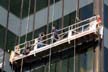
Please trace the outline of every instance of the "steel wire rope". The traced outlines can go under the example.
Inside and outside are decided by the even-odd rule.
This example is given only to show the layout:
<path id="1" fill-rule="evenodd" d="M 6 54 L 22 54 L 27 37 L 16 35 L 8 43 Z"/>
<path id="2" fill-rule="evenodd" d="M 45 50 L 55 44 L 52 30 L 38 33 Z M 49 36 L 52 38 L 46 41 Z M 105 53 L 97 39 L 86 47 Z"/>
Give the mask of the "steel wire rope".
<path id="1" fill-rule="evenodd" d="M 21 38 L 20 40 L 21 33 L 22 27 L 21 29 L 22 25 L 21 27 L 22 23 L 22 19 L 23 9 L 23 4 L 24 0 L 21 0 L 21 4 L 20 13 L 20 20 L 19 33 L 18 44 L 20 44 L 20 42 Z"/>
<path id="2" fill-rule="evenodd" d="M 36 6 L 37 0 L 34 0 L 34 9 L 33 22 L 33 26 L 32 39 L 36 38 L 35 37 L 34 33 L 35 35 L 35 21 L 36 17 L 35 19 L 36 13 L 36 9 L 37 7 Z"/>
<path id="3" fill-rule="evenodd" d="M 25 44 L 27 40 L 27 35 L 29 28 L 29 17 L 31 4 L 31 0 L 29 0 L 29 4 L 28 11 L 28 15 L 26 27 L 26 31 L 25 40 Z M 22 57 L 21 64 L 20 72 L 22 72 L 23 68 L 23 64 L 24 62 Z"/>
<path id="4" fill-rule="evenodd" d="M 54 10 L 55 4 L 55 0 L 53 0 L 53 4 L 52 8 L 53 6 L 52 15 L 52 28 L 54 24 L 53 25 L 54 20 L 53 22 L 54 18 L 53 20 L 54 16 Z M 51 70 L 51 49 L 50 47 L 49 56 L 49 71 L 48 72 L 52 71 Z M 52 42 L 53 44 L 53 39 L 51 39 L 51 43 L 53 46 Z"/>
<path id="5" fill-rule="evenodd" d="M 53 20 L 54 16 L 54 12 L 55 6 L 55 0 L 53 0 L 53 4 L 54 2 L 53 6 L 52 15 L 52 28 L 54 25 L 54 20 L 53 22 L 54 18 Z"/>
<path id="6" fill-rule="evenodd" d="M 47 23 L 46 30 L 46 34 L 50 33 L 49 32 L 48 29 L 49 31 L 49 21 L 50 9 L 50 0 L 48 0 L 48 4 L 47 15 Z M 46 36 L 46 40 L 48 37 L 49 36 Z M 49 41 L 45 42 L 48 43 L 48 42 Z"/>
<path id="7" fill-rule="evenodd" d="M 77 23 L 79 17 L 78 16 L 79 8 L 78 10 L 79 6 L 78 8 L 79 4 L 79 0 L 77 0 L 76 3 L 76 14 L 75 19 L 75 23 Z M 75 51 L 76 47 L 76 40 L 74 38 L 74 72 L 76 72 L 76 64 L 75 66 L 76 62 L 75 59 L 76 61 L 75 53 L 76 55 L 76 49 Z M 76 26 L 75 24 L 75 28 L 76 30 Z"/>
<path id="8" fill-rule="evenodd" d="M 95 47 L 93 50 L 93 72 L 95 71 Z M 93 0 L 93 14 L 95 14 L 95 3 L 94 5 L 95 1 L 96 0 Z"/>
<path id="9" fill-rule="evenodd" d="M 24 0 L 21 0 L 21 4 L 20 13 L 20 24 L 19 31 L 20 29 L 19 34 L 20 36 L 19 37 L 18 44 L 20 44 L 20 40 L 22 39 L 20 39 L 22 27 L 21 24 L 22 26 L 22 20 L 23 8 Z M 22 66 L 23 58 L 21 61 L 21 65 L 20 72 L 22 72 Z"/>
<path id="10" fill-rule="evenodd" d="M 62 18 L 61 29 L 64 27 L 64 0 L 62 0 Z M 62 31 L 63 33 L 63 30 Z"/>
<path id="11" fill-rule="evenodd" d="M 47 15 L 47 23 L 46 30 L 46 34 L 50 33 L 49 32 L 48 29 L 49 31 L 49 20 L 50 8 L 50 0 L 48 0 L 48 4 Z M 48 37 L 49 36 L 46 36 L 46 40 Z M 48 43 L 48 41 L 45 42 Z M 49 58 L 49 60 L 50 60 L 50 59 Z M 50 72 L 50 71 L 49 70 L 49 72 Z"/>
<path id="12" fill-rule="evenodd" d="M 35 18 L 36 14 L 36 6 L 37 0 L 34 0 L 34 8 L 33 12 L 34 10 L 33 15 L 34 13 L 33 18 L 33 26 L 32 37 L 32 41 L 31 39 L 33 45 L 32 46 L 33 50 L 34 48 L 34 44 L 33 43 L 35 43 L 35 39 L 34 41 L 35 35 L 35 25 L 36 27 L 35 22 L 36 16 Z M 36 54 L 35 53 L 35 55 L 36 55 Z"/>
<path id="13" fill-rule="evenodd" d="M 27 20 L 26 29 L 25 42 L 26 44 L 27 38 L 27 34 L 29 30 L 29 19 L 30 15 L 29 17 L 30 12 L 31 2 L 31 0 L 29 0 L 29 4 L 28 11 L 28 15 Z"/>
<path id="14" fill-rule="evenodd" d="M 65 34 L 63 33 L 64 21 L 64 0 L 60 0 L 62 1 L 62 13 L 61 26 L 61 31 L 62 29 L 61 33 Z M 62 64 L 62 61 L 60 61 L 60 71 L 62 72 L 62 66 L 61 68 Z M 62 37 L 63 39 L 63 36 Z M 60 37 L 60 39 L 61 39 L 61 38 Z"/>

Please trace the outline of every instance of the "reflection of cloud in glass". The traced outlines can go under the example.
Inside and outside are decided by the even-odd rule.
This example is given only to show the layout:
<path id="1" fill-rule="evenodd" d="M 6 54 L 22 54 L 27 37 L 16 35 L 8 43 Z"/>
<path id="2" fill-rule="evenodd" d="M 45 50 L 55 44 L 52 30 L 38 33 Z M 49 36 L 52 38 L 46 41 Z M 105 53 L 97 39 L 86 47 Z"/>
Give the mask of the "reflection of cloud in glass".
<path id="1" fill-rule="evenodd" d="M 108 72 L 108 48 L 104 47 L 104 72 Z"/>
<path id="2" fill-rule="evenodd" d="M 104 47 L 108 48 L 108 30 L 105 26 L 104 29 Z"/>
<path id="3" fill-rule="evenodd" d="M 0 69 L 2 66 L 2 61 L 3 55 L 3 51 L 0 47 Z"/>
<path id="4" fill-rule="evenodd" d="M 108 0 L 104 0 L 104 2 L 107 6 L 108 4 Z"/>
<path id="5" fill-rule="evenodd" d="M 1 60 L 3 56 L 3 51 L 0 47 L 0 62 L 1 64 Z"/>

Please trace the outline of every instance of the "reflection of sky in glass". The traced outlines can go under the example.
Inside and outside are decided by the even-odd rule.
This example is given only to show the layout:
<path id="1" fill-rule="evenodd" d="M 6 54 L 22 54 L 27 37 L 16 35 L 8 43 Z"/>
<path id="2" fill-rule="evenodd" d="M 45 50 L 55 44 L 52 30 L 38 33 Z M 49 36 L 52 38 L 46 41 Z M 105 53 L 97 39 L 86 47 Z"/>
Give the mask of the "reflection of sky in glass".
<path id="1" fill-rule="evenodd" d="M 108 30 L 105 26 L 104 28 L 104 45 L 107 49 L 108 47 Z"/>
<path id="2" fill-rule="evenodd" d="M 80 71 L 92 71 L 93 69 L 92 70 L 93 62 L 93 53 L 92 49 L 87 52 L 82 54 L 80 54 Z"/>
<path id="3" fill-rule="evenodd" d="M 108 4 L 108 0 L 104 0 L 104 2 L 107 6 Z"/>
<path id="4" fill-rule="evenodd" d="M 105 12 L 104 10 L 104 27 L 105 25 L 104 30 L 104 47 L 108 48 L 108 20 L 107 22 L 108 18 L 108 9 L 107 11 L 108 7 L 108 6 L 107 6 L 105 5 L 104 8 Z M 105 3 L 106 4 L 108 5 L 108 0 L 104 0 Z"/>
<path id="5" fill-rule="evenodd" d="M 3 55 L 3 51 L 0 47 L 0 64 L 2 61 Z"/>
<path id="6" fill-rule="evenodd" d="M 108 0 L 104 0 L 104 3 L 107 5 L 104 5 L 104 27 L 105 25 L 104 30 L 104 72 L 107 72 L 108 70 Z"/>

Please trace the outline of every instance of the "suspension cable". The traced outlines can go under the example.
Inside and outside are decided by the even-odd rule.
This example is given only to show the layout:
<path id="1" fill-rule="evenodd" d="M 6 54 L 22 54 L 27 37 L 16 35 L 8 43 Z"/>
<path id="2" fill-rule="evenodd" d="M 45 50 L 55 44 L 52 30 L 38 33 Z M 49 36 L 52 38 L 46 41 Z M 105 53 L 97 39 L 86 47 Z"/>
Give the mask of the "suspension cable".
<path id="1" fill-rule="evenodd" d="M 64 0 L 62 0 L 62 18 L 61 29 L 64 27 Z M 63 34 L 63 31 L 62 32 Z"/>
<path id="2" fill-rule="evenodd" d="M 22 0 L 21 3 L 20 16 L 20 29 L 19 36 L 20 34 L 18 44 L 20 44 L 20 39 L 21 33 L 22 27 L 21 29 L 22 25 L 21 27 L 22 23 L 22 18 L 23 8 L 23 4 L 24 0 Z M 21 65 L 20 72 L 22 72 L 23 59 L 22 58 Z"/>
<path id="3" fill-rule="evenodd" d="M 62 30 L 64 26 L 64 0 L 62 0 L 62 19 L 61 22 L 62 20 L 61 27 Z M 62 64 L 61 66 L 62 62 L 60 60 L 60 70 L 58 71 L 62 72 L 62 66 L 61 68 Z M 61 31 L 63 34 L 63 30 Z"/>
<path id="4" fill-rule="evenodd" d="M 29 22 L 29 16 L 31 3 L 31 0 L 29 0 L 29 4 L 28 11 L 28 15 L 26 27 L 26 31 L 25 42 L 26 44 L 27 38 L 27 34 L 29 27 L 28 28 Z M 20 72 L 22 72 L 23 68 L 23 62 L 24 62 L 22 57 L 21 64 Z"/>
<path id="5" fill-rule="evenodd" d="M 51 49 L 50 47 L 49 58 L 49 71 L 48 72 L 52 71 L 51 70 Z M 53 0 L 53 4 L 54 2 L 53 6 L 52 17 L 52 28 L 53 26 L 53 22 L 54 12 L 55 0 Z M 51 43 L 53 43 L 53 39 L 52 38 Z"/>
<path id="6" fill-rule="evenodd" d="M 77 0 L 76 9 L 76 19 L 74 20 L 79 21 L 80 17 L 79 19 L 79 0 Z"/>
<path id="7" fill-rule="evenodd" d="M 4 37 L 5 35 L 4 40 L 4 44 L 3 49 L 4 47 L 3 55 L 2 64 L 2 68 L 1 72 L 5 72 L 2 70 L 4 70 L 4 66 L 5 58 L 5 53 L 7 49 L 7 42 L 8 32 L 9 20 L 10 7 L 10 0 L 8 0 L 8 8 L 7 17 L 6 28 L 5 33 Z"/>
<path id="8" fill-rule="evenodd" d="M 19 33 L 18 44 L 20 44 L 20 39 L 21 33 L 22 27 L 21 29 L 22 25 L 21 27 L 22 23 L 22 19 L 23 9 L 23 4 L 24 0 L 21 0 L 21 4 L 20 13 L 20 20 Z"/>
<path id="9" fill-rule="evenodd" d="M 34 36 L 35 33 L 35 19 L 36 13 L 35 15 L 36 11 L 36 5 L 37 1 L 35 0 L 34 1 L 34 11 L 33 22 L 33 27 L 32 38 L 33 40 L 35 37 L 34 38 L 35 34 Z"/>
<path id="10" fill-rule="evenodd" d="M 54 18 L 53 20 L 54 16 L 54 12 L 55 4 L 55 0 L 53 0 L 53 4 L 54 2 L 53 6 L 52 15 L 52 28 L 54 25 L 54 20 L 53 22 Z"/>
<path id="11" fill-rule="evenodd" d="M 47 23 L 46 30 L 46 34 L 50 33 L 49 32 L 48 29 L 49 31 L 49 20 L 50 8 L 50 0 L 48 0 L 48 5 L 47 16 Z M 46 36 L 46 40 L 48 37 L 49 36 Z M 47 43 L 47 42 L 46 41 L 46 43 Z"/>
<path id="12" fill-rule="evenodd" d="M 76 45 L 76 40 L 74 40 L 74 72 L 76 71 L 75 68 L 76 64 L 75 66 L 76 62 L 75 64 L 76 61 L 75 60 L 75 55 L 76 51 L 75 53 L 76 49 L 75 51 Z"/>
<path id="13" fill-rule="evenodd" d="M 49 20 L 50 8 L 50 0 L 48 0 L 48 4 L 47 15 L 47 23 L 46 30 L 46 34 L 50 33 L 49 32 Z M 47 72 L 50 72 L 50 62 L 49 63 L 49 71 Z M 46 40 L 48 37 L 49 36 L 46 36 Z M 46 45 L 48 42 L 49 41 L 46 41 Z M 50 57 L 49 60 L 50 61 Z M 49 53 L 50 53 L 50 52 L 49 51 Z"/>
<path id="14" fill-rule="evenodd" d="M 28 15 L 26 27 L 26 32 L 25 39 L 25 43 L 27 40 L 27 34 L 29 30 L 29 16 L 30 12 L 31 0 L 29 0 L 29 4 L 28 11 Z"/>
<path id="15" fill-rule="evenodd" d="M 78 10 L 79 6 L 79 0 L 77 0 L 76 4 L 77 2 L 76 7 L 76 12 L 75 23 L 78 21 L 79 17 L 79 8 Z M 76 40 L 74 38 L 74 72 L 76 72 L 76 64 L 75 66 L 76 62 L 76 57 L 75 56 L 76 52 L 75 48 L 76 50 Z M 75 27 L 76 29 L 76 24 Z"/>

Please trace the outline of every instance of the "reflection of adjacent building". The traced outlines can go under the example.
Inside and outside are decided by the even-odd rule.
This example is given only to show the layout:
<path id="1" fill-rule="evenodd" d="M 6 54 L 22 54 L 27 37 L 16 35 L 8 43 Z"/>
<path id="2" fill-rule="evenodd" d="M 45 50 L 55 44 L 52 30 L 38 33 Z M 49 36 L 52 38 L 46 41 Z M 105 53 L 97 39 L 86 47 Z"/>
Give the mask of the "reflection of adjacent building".
<path id="1" fill-rule="evenodd" d="M 5 55 L 4 66 L 4 67 L 3 71 L 6 72 L 4 71 L 9 72 L 7 71 L 12 72 L 9 64 L 9 55 L 6 51 Z M 0 70 L 1 70 L 2 66 L 3 55 L 3 51 L 1 47 L 0 50 Z M 1 71 L 0 71 L 0 72 L 1 72 Z"/>
<path id="2" fill-rule="evenodd" d="M 2 66 L 3 55 L 3 51 L 1 47 L 0 50 L 0 72 L 1 72 Z"/>
<path id="3" fill-rule="evenodd" d="M 105 2 L 104 7 L 104 71 L 107 72 L 108 72 L 108 0 L 104 0 L 104 4 Z"/>
<path id="4" fill-rule="evenodd" d="M 2 68 L 2 64 L 3 56 L 3 51 L 0 47 L 0 68 Z"/>

